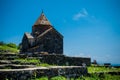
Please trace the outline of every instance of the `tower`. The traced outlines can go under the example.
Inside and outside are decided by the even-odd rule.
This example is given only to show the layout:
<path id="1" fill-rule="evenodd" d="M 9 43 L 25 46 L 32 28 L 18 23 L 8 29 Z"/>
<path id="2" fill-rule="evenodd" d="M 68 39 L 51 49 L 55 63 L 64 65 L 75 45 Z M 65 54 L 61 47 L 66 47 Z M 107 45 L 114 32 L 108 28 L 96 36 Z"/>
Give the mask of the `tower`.
<path id="1" fill-rule="evenodd" d="M 50 23 L 44 14 L 42 10 L 42 12 L 40 16 L 32 27 L 32 35 L 36 37 L 48 29 L 52 27 L 51 23 Z"/>

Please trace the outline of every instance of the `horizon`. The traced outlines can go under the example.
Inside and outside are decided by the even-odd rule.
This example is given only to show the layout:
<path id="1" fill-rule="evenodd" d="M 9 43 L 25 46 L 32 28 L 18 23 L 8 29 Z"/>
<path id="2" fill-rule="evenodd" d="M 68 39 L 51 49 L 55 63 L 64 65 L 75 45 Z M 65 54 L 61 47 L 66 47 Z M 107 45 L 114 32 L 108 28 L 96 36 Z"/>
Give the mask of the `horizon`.
<path id="1" fill-rule="evenodd" d="M 99 1 L 94 0 L 90 1 L 79 0 L 73 1 L 75 0 L 65 0 L 67 1 L 62 0 L 58 1 L 54 0 L 49 1 L 35 0 L 37 1 L 31 0 L 16 0 L 10 0 L 12 1 L 6 0 L 1 0 L 0 3 L 0 12 L 1 10 L 0 17 L 0 27 L 1 25 L 0 34 L 0 41 L 3 41 L 7 43 L 12 42 L 12 43 L 16 43 L 18 45 L 21 41 L 24 33 L 27 32 L 31 33 L 32 27 L 40 15 L 43 9 L 45 15 L 47 18 L 51 23 L 54 28 L 64 36 L 64 55 L 70 56 L 81 57 L 91 57 L 91 63 L 93 60 L 97 60 L 97 62 L 116 64 L 120 64 L 119 59 L 120 61 L 120 15 L 119 17 L 120 11 L 119 9 L 120 5 L 119 6 L 120 2 L 119 0 L 97 0 Z"/>

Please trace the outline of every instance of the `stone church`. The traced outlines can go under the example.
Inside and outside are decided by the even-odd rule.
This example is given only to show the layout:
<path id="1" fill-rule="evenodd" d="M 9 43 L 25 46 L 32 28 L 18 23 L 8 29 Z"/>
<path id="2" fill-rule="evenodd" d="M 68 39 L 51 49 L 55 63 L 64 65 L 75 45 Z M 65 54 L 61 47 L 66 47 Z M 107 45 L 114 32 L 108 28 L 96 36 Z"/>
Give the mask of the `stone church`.
<path id="1" fill-rule="evenodd" d="M 43 12 L 42 12 L 40 16 L 32 27 L 32 32 L 30 33 L 26 33 L 28 32 L 24 33 L 24 34 L 21 45 L 21 52 L 46 52 L 50 54 L 63 54 L 63 36 L 54 28 L 46 17 Z"/>

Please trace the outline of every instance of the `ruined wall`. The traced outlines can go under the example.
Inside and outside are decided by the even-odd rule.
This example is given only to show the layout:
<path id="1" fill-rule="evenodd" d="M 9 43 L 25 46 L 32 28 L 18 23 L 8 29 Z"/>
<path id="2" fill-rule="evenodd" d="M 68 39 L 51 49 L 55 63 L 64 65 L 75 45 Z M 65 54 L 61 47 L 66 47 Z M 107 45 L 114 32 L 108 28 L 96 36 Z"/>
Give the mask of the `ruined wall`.
<path id="1" fill-rule="evenodd" d="M 45 54 L 33 53 L 35 54 L 29 53 L 24 53 L 22 54 L 1 54 L 0 57 L 0 64 L 5 64 L 1 66 L 0 67 L 0 80 L 7 80 L 5 79 L 12 80 L 30 80 L 37 77 L 46 76 L 50 77 L 57 76 L 61 75 L 67 77 L 69 76 L 74 77 L 76 76 L 79 77 L 83 75 L 86 75 L 87 73 L 87 68 L 84 66 L 80 66 L 81 65 L 80 63 L 79 66 L 76 66 L 75 65 L 79 65 L 78 64 L 79 63 L 83 61 L 86 61 L 83 63 L 87 63 L 85 64 L 90 65 L 90 58 L 82 58 L 78 57 L 78 58 L 73 57 L 69 57 L 62 55 L 58 54 L 60 55 L 52 54 Z M 16 65 L 20 62 L 15 63 L 11 61 L 10 63 L 10 60 L 14 60 L 19 58 L 23 58 L 21 59 L 28 58 L 36 58 L 40 59 L 41 62 L 43 62 L 51 64 L 60 65 L 58 66 L 41 67 L 36 67 L 33 65 L 27 65 L 27 63 L 26 63 L 23 65 Z M 75 66 L 69 66 L 69 65 L 73 65 Z M 75 62 L 76 64 L 74 64 Z"/>
<path id="2" fill-rule="evenodd" d="M 78 57 L 79 58 L 74 57 L 70 57 L 64 56 L 65 57 L 60 56 L 56 55 L 58 56 L 52 56 L 48 55 L 50 56 L 44 56 L 42 59 L 42 61 L 46 62 L 50 64 L 54 64 L 63 65 L 71 66 L 72 65 L 78 66 L 82 66 L 83 62 L 84 63 L 88 66 L 90 65 L 90 58 L 86 58 Z"/>
<path id="3" fill-rule="evenodd" d="M 87 68 L 78 66 L 68 66 L 64 67 L 66 66 L 60 67 L 62 66 L 59 66 L 55 67 L 48 67 L 50 68 L 42 67 L 31 68 L 21 69 L 11 69 L 3 70 L 5 69 L 1 70 L 0 71 L 0 79 L 3 80 L 7 80 L 5 79 L 12 80 L 29 80 L 39 77 L 46 76 L 50 78 L 50 77 L 57 76 L 61 75 L 67 77 L 79 77 L 83 75 L 85 75 L 89 72 L 87 72 Z"/>
<path id="4" fill-rule="evenodd" d="M 66 56 L 65 58 L 65 62 L 66 61 L 68 65 L 72 65 L 81 66 L 85 63 L 87 66 L 90 66 L 91 62 L 91 59 L 88 57 L 70 57 Z"/>
<path id="5" fill-rule="evenodd" d="M 40 57 L 40 61 L 44 62 L 45 63 L 58 65 L 62 65 L 63 67 L 63 65 L 72 66 L 73 65 L 78 66 L 82 66 L 83 62 L 84 63 L 88 66 L 90 66 L 91 62 L 91 58 L 87 57 L 86 58 L 84 57 L 71 57 L 63 55 L 57 54 L 59 55 L 55 54 L 43 55 L 45 54 L 39 55 L 40 54 L 36 55 Z M 35 56 L 35 55 L 34 54 L 34 56 Z"/>

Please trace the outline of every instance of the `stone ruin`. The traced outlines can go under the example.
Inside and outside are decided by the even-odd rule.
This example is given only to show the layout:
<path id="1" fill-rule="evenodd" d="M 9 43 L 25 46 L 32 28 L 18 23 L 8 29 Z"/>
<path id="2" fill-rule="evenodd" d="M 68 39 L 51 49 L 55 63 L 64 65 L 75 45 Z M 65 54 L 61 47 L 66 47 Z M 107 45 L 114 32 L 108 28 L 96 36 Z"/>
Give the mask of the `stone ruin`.
<path id="1" fill-rule="evenodd" d="M 28 33 L 26 32 L 23 37 L 21 45 L 21 52 L 46 52 L 50 54 L 63 54 L 63 36 L 53 27 L 45 16 L 43 12 L 42 12 L 40 16 L 33 26 L 32 27 L 32 33 Z"/>
<path id="2" fill-rule="evenodd" d="M 65 65 L 65 63 L 69 65 L 81 65 L 83 63 L 87 64 L 85 65 L 90 65 L 90 58 L 76 57 L 69 57 L 64 55 L 63 52 L 63 35 L 58 32 L 51 24 L 46 17 L 43 12 L 42 12 L 40 16 L 32 27 L 32 33 L 25 33 L 22 40 L 21 47 L 21 52 L 22 54 L 26 53 L 28 54 L 32 54 L 36 53 L 41 54 L 42 58 L 41 60 L 48 63 L 53 63 L 60 64 L 64 63 Z M 42 55 L 42 54 L 46 54 L 47 55 Z"/>
<path id="3" fill-rule="evenodd" d="M 1 54 L 0 57 L 0 79 L 3 80 L 7 80 L 5 79 L 12 80 L 29 80 L 35 77 L 48 76 L 48 77 L 57 76 L 61 75 L 67 77 L 79 77 L 87 74 L 87 67 L 85 66 L 89 66 L 91 63 L 91 58 L 87 57 L 70 57 L 63 54 L 63 36 L 53 27 L 45 16 L 43 12 L 42 11 L 41 15 L 32 27 L 32 33 L 25 33 L 22 40 L 21 45 L 20 54 Z M 19 58 L 24 58 L 22 59 L 29 58 L 35 58 L 39 59 L 42 63 L 46 63 L 52 65 L 56 65 L 54 66 L 44 67 L 36 66 L 36 64 L 28 63 L 19 64 L 19 61 L 14 61 L 14 60 Z"/>
<path id="4" fill-rule="evenodd" d="M 63 61 L 57 62 L 59 61 L 53 61 L 57 59 L 64 58 L 65 60 L 65 57 L 60 55 L 60 56 L 51 55 L 37 54 L 35 54 L 35 53 L 30 55 L 24 54 L 1 54 L 0 57 L 0 80 L 7 80 L 5 79 L 12 80 L 29 80 L 44 76 L 48 76 L 48 78 L 50 78 L 56 76 L 65 76 L 66 78 L 70 78 L 70 77 L 74 78 L 75 77 L 79 77 L 87 74 L 88 73 L 87 71 L 87 67 L 83 66 L 76 66 L 73 64 L 71 64 L 75 62 L 71 62 L 70 64 L 65 64 L 65 62 Z M 53 64 L 53 63 L 57 65 L 54 66 L 50 66 L 46 67 L 36 66 L 36 64 L 29 63 L 25 63 L 21 64 L 15 59 L 25 59 L 27 58 L 35 58 L 40 59 L 40 61 L 44 63 L 45 62 L 49 64 Z M 53 60 L 49 62 L 48 59 L 49 59 Z M 55 59 L 52 58 L 54 57 Z"/>

